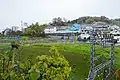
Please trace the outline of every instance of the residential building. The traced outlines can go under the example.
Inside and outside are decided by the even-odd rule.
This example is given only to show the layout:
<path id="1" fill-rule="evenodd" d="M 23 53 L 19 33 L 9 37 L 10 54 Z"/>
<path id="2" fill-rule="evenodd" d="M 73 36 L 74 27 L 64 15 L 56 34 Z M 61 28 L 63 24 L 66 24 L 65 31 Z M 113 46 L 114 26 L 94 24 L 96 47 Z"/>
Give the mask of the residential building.
<path id="1" fill-rule="evenodd" d="M 53 33 L 57 31 L 56 27 L 52 26 L 47 26 L 44 30 L 45 33 Z"/>

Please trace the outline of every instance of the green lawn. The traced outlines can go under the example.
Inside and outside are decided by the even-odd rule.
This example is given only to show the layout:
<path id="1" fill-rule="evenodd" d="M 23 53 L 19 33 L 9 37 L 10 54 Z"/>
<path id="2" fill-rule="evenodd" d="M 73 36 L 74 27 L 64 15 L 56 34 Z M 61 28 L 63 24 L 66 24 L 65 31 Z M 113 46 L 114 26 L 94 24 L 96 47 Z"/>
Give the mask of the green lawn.
<path id="1" fill-rule="evenodd" d="M 55 44 L 39 44 L 29 45 L 25 45 L 22 47 L 21 48 L 21 62 L 24 62 L 28 60 L 26 59 L 31 59 L 33 63 L 34 61 L 35 63 L 35 60 L 36 56 L 45 54 L 47 55 L 51 54 L 49 52 L 50 47 L 54 45 L 55 47 L 56 45 L 61 54 L 65 56 L 65 57 L 69 62 L 72 68 L 73 75 L 72 73 L 73 76 L 74 74 L 74 79 L 72 80 L 85 80 L 85 77 L 86 79 L 89 71 L 89 67 L 90 63 L 89 65 L 90 49 L 90 45 L 88 44 L 77 44 L 67 43 L 69 44 L 61 43 L 57 43 Z M 116 47 L 115 50 L 115 66 L 116 68 L 120 68 L 120 51 L 119 47 Z M 96 53 L 98 54 L 102 54 L 106 56 L 104 57 L 108 57 L 109 55 L 108 53 L 110 49 L 108 48 L 109 49 L 101 50 L 97 50 Z M 6 50 L 8 46 L 9 48 L 9 45 L 5 44 L 4 45 L 0 45 L 0 48 L 6 48 Z M 98 49 L 98 46 L 97 47 Z"/>

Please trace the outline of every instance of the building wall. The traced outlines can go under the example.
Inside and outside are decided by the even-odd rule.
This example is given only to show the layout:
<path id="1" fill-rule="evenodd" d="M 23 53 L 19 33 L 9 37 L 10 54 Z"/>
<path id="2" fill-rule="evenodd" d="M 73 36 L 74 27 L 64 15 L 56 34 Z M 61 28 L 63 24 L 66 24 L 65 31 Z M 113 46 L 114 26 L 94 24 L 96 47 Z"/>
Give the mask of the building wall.
<path id="1" fill-rule="evenodd" d="M 56 32 L 56 27 L 52 27 L 54 28 L 47 28 L 43 31 L 46 33 L 49 33 Z"/>

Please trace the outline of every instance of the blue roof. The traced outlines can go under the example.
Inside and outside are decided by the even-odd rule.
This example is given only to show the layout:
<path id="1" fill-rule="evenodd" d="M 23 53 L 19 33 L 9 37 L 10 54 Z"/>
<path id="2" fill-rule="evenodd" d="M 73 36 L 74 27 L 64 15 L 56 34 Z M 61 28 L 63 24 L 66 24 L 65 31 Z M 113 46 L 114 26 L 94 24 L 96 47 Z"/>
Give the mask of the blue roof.
<path id="1" fill-rule="evenodd" d="M 70 31 L 78 31 L 80 29 L 80 25 L 78 24 L 73 24 L 72 28 L 70 28 Z"/>
<path id="2" fill-rule="evenodd" d="M 80 27 L 80 25 L 78 24 L 73 24 L 71 28 L 69 29 L 60 31 L 60 34 L 62 32 L 66 32 L 64 33 L 69 32 L 75 32 L 79 31 Z M 57 32 L 59 32 L 58 30 Z"/>

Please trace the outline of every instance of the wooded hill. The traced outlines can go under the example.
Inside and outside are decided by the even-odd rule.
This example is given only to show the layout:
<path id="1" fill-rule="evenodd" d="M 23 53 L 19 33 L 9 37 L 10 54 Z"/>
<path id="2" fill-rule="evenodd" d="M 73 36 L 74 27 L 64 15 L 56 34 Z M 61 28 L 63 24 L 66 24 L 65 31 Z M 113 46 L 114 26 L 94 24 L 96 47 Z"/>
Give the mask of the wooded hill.
<path id="1" fill-rule="evenodd" d="M 53 20 L 51 24 L 50 22 L 51 25 L 56 26 L 61 26 L 68 25 L 76 23 L 81 24 L 90 24 L 94 22 L 99 22 L 97 21 L 108 23 L 106 24 L 111 24 L 120 26 L 120 18 L 114 19 L 110 19 L 104 16 L 98 17 L 94 16 L 96 17 L 87 16 L 83 16 L 85 17 L 79 17 L 78 19 L 72 20 L 68 20 L 68 21 L 65 19 L 59 18 L 61 17 L 55 18 Z"/>

